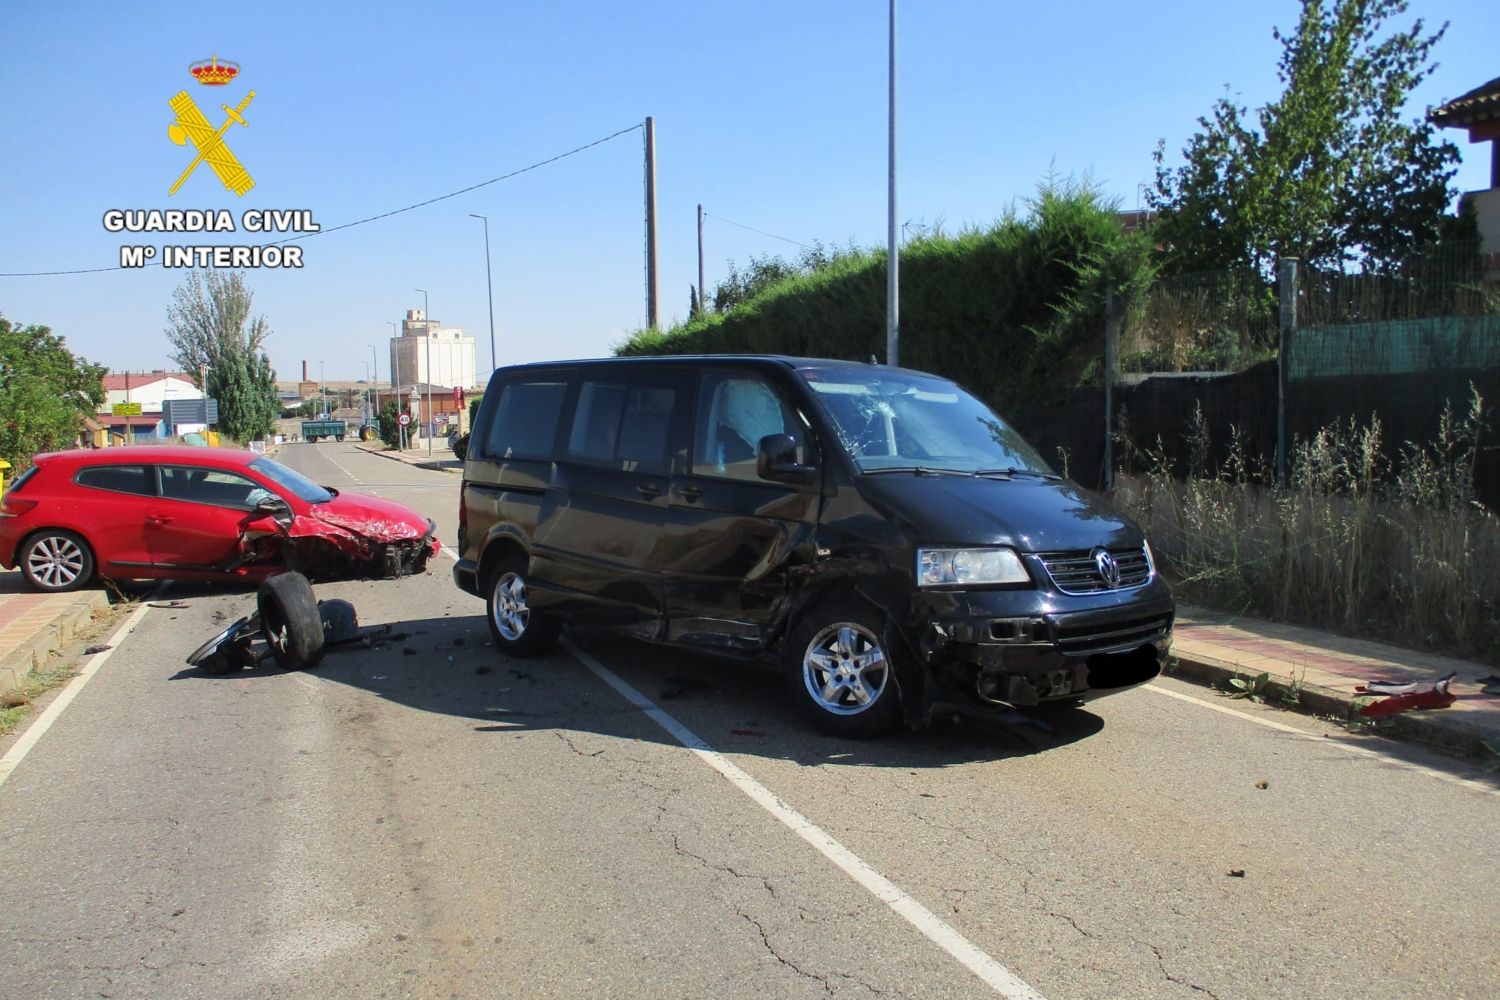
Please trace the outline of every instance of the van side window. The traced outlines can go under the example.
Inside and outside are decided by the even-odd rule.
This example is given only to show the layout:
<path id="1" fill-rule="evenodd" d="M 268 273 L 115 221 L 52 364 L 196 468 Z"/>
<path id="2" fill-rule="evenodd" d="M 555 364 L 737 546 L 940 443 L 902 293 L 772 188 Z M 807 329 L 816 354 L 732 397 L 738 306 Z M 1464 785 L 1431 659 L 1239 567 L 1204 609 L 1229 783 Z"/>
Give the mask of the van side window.
<path id="1" fill-rule="evenodd" d="M 761 438 L 774 434 L 791 434 L 797 443 L 797 461 L 807 462 L 806 431 L 801 421 L 766 382 L 756 376 L 741 374 L 712 374 L 704 377 L 700 389 L 697 418 L 695 422 L 692 472 L 696 474 L 759 481 L 756 469 L 756 455 Z"/>
<path id="2" fill-rule="evenodd" d="M 484 457 L 501 459 L 518 458 L 551 458 L 566 387 L 564 381 L 511 382 L 504 386 L 479 453 Z"/>
<path id="3" fill-rule="evenodd" d="M 621 461 L 627 470 L 662 464 L 666 459 L 671 418 L 677 394 L 672 387 L 586 381 L 581 384 L 567 450 L 570 456 L 599 461 Z"/>

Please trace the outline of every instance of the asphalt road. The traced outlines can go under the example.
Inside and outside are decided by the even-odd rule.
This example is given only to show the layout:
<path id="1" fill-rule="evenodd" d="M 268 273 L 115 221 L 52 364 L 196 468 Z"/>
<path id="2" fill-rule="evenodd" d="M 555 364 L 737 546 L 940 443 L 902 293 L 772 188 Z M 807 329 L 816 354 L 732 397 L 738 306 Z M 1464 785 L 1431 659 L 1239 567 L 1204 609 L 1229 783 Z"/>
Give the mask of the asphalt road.
<path id="1" fill-rule="evenodd" d="M 1490 997 L 1500 994 L 1500 898 L 1489 880 L 1500 868 L 1500 784 L 1415 749 L 1345 737 L 1314 721 L 1164 679 L 1061 718 L 1056 744 L 1037 754 L 1005 734 L 957 726 L 875 742 L 840 742 L 812 733 L 787 709 L 774 675 L 595 634 L 548 658 L 512 662 L 488 647 L 482 604 L 454 588 L 446 557 L 421 578 L 319 586 L 318 595 L 350 598 L 365 624 L 393 623 L 395 634 L 377 649 L 334 652 L 313 672 L 204 677 L 181 661 L 203 638 L 253 606 L 253 593 L 175 584 L 164 596 L 179 606 L 150 609 L 0 789 L 0 995 L 20 997 L 1195 997 Z M 327 484 L 403 500 L 437 519 L 445 543 L 454 539 L 458 479 L 329 444 L 288 446 L 279 457 Z"/>

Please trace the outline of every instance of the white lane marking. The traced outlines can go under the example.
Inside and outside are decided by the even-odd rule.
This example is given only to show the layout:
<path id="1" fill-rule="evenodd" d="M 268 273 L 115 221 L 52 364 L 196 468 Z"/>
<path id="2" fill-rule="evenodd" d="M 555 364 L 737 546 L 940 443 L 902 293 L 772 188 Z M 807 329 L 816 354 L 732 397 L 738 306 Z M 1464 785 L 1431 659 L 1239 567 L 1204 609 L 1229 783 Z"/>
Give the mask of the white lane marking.
<path id="1" fill-rule="evenodd" d="M 459 556 L 456 551 L 443 544 L 440 548 L 440 553 L 456 562 L 459 560 Z"/>
<path id="2" fill-rule="evenodd" d="M 351 480 L 357 485 L 364 485 L 362 481 L 351 473 L 339 462 L 330 455 L 324 452 L 324 456 Z"/>
<path id="3" fill-rule="evenodd" d="M 761 807 L 954 958 L 1001 996 L 1014 1000 L 1043 1000 L 1039 993 L 929 910 L 718 752 L 608 668 L 564 636 L 561 644 L 571 655 Z"/>
<path id="4" fill-rule="evenodd" d="M 159 600 L 169 586 L 166 581 L 151 591 L 141 603 L 107 639 L 105 643 L 108 648 L 91 656 L 80 670 L 49 705 L 33 722 L 0 760 L 0 786 L 4 783 L 14 770 L 90 680 L 113 654 L 126 634 L 134 628 L 149 609 L 152 601 Z"/>
<path id="5" fill-rule="evenodd" d="M 1431 767 L 1394 758 L 1387 753 L 1358 746 L 1328 736 L 1316 735 L 1295 727 L 1194 697 L 1152 685 L 1146 685 L 1141 690 L 1193 704 L 1322 745 L 1335 747 L 1346 752 L 1376 760 L 1383 764 L 1418 773 L 1488 795 L 1500 797 L 1500 789 L 1481 781 L 1465 778 Z"/>

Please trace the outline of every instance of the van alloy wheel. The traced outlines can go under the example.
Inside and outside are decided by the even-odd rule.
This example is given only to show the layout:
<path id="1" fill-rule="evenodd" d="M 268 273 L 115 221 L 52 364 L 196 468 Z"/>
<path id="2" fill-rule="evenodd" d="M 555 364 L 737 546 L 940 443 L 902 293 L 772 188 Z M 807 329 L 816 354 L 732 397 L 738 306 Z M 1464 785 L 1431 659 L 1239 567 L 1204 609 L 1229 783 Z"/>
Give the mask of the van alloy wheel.
<path id="1" fill-rule="evenodd" d="M 544 652 L 552 647 L 560 631 L 560 623 L 550 615 L 534 610 L 530 605 L 524 558 L 512 555 L 493 571 L 487 591 L 487 620 L 495 646 L 502 652 L 515 656 L 527 656 Z"/>
<path id="2" fill-rule="evenodd" d="M 859 602 L 829 601 L 808 611 L 794 625 L 783 648 L 784 675 L 791 697 L 813 724 L 827 734 L 842 737 L 876 736 L 898 726 L 901 716 L 899 684 L 903 650 L 891 645 L 886 616 Z"/>
<path id="3" fill-rule="evenodd" d="M 492 615 L 496 628 L 506 640 L 513 642 L 521 640 L 526 630 L 530 615 L 530 610 L 526 602 L 526 589 L 524 580 L 516 572 L 505 572 L 496 580 Z"/>
<path id="4" fill-rule="evenodd" d="M 881 697 L 890 678 L 890 664 L 878 638 L 862 625 L 841 621 L 823 628 L 807 646 L 803 659 L 803 679 L 809 694 L 822 710 L 839 715 L 855 715 L 870 709 Z"/>

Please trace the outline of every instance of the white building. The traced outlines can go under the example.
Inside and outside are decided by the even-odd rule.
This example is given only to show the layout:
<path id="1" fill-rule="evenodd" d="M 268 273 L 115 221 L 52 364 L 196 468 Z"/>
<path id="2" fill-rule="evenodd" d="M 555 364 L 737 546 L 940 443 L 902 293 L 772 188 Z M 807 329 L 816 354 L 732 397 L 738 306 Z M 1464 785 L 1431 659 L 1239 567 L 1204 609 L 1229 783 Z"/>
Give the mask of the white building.
<path id="1" fill-rule="evenodd" d="M 164 400 L 203 399 L 203 393 L 191 382 L 185 373 L 155 371 L 134 373 L 108 373 L 104 378 L 105 399 L 98 412 L 109 414 L 113 404 L 130 402 L 139 404 L 143 413 L 161 413 Z"/>
<path id="2" fill-rule="evenodd" d="M 402 336 L 390 340 L 390 369 L 399 384 L 430 383 L 437 386 L 470 389 L 476 387 L 475 339 L 464 334 L 461 328 L 441 326 L 437 321 L 427 319 L 422 309 L 407 310 L 402 327 Z"/>

